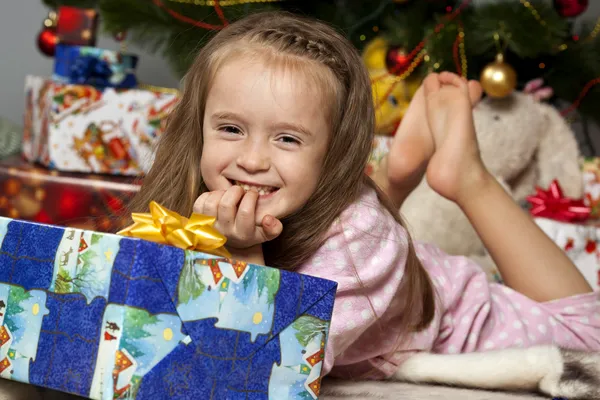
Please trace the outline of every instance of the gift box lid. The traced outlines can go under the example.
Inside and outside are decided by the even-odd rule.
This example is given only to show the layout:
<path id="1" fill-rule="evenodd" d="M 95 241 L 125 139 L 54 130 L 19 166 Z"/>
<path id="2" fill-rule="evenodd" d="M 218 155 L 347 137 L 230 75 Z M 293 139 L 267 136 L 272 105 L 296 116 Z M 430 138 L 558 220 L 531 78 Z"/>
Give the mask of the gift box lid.
<path id="1" fill-rule="evenodd" d="M 321 370 L 337 284 L 323 279 L 251 264 L 129 237 L 0 218 L 0 307 L 6 307 L 0 321 L 0 377 L 19 381 L 95 399 L 131 398 L 208 398 L 246 398 L 307 399 L 318 398 Z"/>

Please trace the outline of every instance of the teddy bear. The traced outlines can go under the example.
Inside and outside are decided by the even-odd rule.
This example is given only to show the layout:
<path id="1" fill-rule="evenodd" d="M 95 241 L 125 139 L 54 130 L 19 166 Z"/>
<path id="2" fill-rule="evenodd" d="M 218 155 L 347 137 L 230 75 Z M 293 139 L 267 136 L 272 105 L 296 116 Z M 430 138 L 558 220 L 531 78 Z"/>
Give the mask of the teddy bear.
<path id="1" fill-rule="evenodd" d="M 474 107 L 473 114 L 482 160 L 491 173 L 519 205 L 527 205 L 527 196 L 535 193 L 536 187 L 547 189 L 553 180 L 558 180 L 565 196 L 573 198 L 582 198 L 583 184 L 579 148 L 574 134 L 566 121 L 554 107 L 545 103 L 533 92 L 516 91 L 504 98 L 485 97 Z M 486 272 L 491 282 L 502 280 L 473 227 L 458 206 L 434 192 L 424 178 L 403 204 L 400 211 L 413 237 L 419 241 L 433 243 L 449 254 L 466 256 L 477 262 Z"/>

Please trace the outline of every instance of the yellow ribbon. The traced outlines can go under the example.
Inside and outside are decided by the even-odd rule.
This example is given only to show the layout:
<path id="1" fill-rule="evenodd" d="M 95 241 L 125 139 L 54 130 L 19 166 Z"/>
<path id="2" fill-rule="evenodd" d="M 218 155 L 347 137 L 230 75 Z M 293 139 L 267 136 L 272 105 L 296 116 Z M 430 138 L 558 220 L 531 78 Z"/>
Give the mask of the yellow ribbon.
<path id="1" fill-rule="evenodd" d="M 151 213 L 132 213 L 133 224 L 118 232 L 118 234 L 170 245 L 187 250 L 194 250 L 230 258 L 230 254 L 224 246 L 227 238 L 212 226 L 217 218 L 195 213 L 188 219 L 152 201 L 149 206 Z"/>

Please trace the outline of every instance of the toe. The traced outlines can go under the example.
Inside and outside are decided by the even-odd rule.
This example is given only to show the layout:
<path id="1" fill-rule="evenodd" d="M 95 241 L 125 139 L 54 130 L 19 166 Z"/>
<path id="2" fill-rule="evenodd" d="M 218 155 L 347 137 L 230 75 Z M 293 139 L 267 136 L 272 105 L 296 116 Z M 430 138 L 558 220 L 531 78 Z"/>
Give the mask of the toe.
<path id="1" fill-rule="evenodd" d="M 423 86 L 425 95 L 427 95 L 431 93 L 433 93 L 439 90 L 441 86 L 440 82 L 439 75 L 435 73 L 432 73 L 427 76 L 423 82 Z"/>
<path id="2" fill-rule="evenodd" d="M 466 82 L 465 80 L 458 75 L 447 71 L 443 71 L 445 72 L 441 72 L 439 76 L 439 80 L 442 84 L 451 85 L 455 86 L 460 88 L 465 86 Z"/>
<path id="3" fill-rule="evenodd" d="M 481 99 L 483 93 L 481 85 L 478 81 L 472 80 L 467 83 L 471 104 L 473 105 L 477 104 Z"/>

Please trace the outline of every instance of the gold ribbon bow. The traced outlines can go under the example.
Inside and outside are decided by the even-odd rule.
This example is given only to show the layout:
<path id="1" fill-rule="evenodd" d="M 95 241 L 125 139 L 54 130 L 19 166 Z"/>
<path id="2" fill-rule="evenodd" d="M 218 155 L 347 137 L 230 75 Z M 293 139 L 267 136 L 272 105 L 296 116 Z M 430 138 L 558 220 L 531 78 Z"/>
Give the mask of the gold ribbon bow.
<path id="1" fill-rule="evenodd" d="M 213 227 L 216 218 L 194 213 L 189 219 L 152 201 L 149 206 L 151 213 L 132 213 L 133 224 L 118 232 L 118 234 L 170 245 L 187 250 L 194 250 L 230 258 L 230 254 L 224 246 L 226 242 L 226 237 Z"/>

